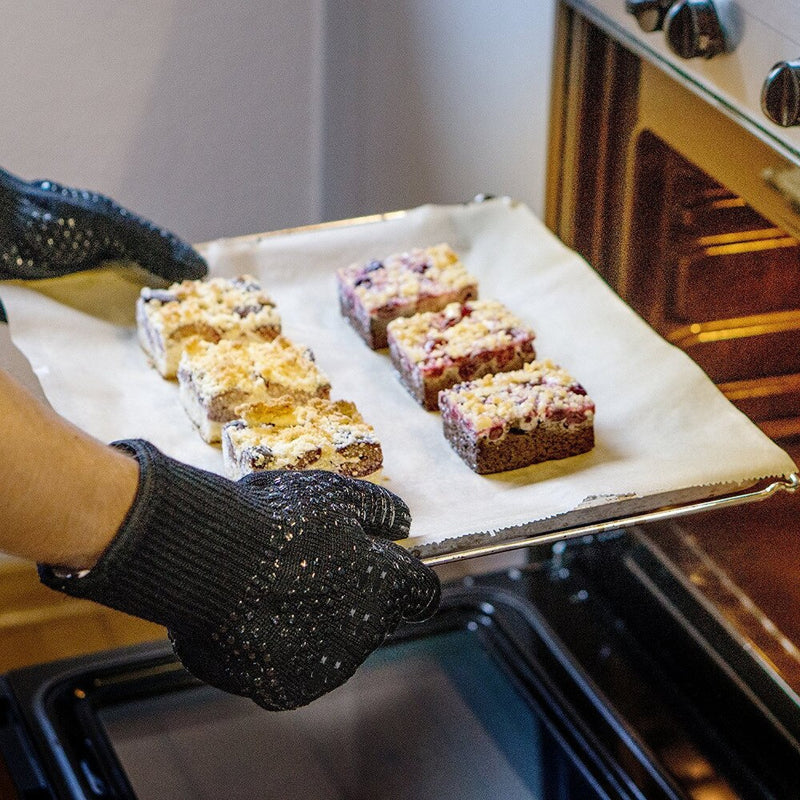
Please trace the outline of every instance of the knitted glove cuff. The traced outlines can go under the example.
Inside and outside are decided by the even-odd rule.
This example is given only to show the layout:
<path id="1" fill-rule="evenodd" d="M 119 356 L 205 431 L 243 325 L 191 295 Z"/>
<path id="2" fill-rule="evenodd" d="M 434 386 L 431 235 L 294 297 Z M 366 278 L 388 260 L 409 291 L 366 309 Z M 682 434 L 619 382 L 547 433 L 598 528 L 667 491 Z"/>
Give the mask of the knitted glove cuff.
<path id="1" fill-rule="evenodd" d="M 40 578 L 45 585 L 74 596 L 89 599 L 162 625 L 175 625 L 177 620 L 190 628 L 208 623 L 218 608 L 223 608 L 231 594 L 248 582 L 253 565 L 265 557 L 265 543 L 270 538 L 267 530 L 255 553 L 247 536 L 233 544 L 230 538 L 240 531 L 265 524 L 263 513 L 252 506 L 234 482 L 176 461 L 144 440 L 126 440 L 113 444 L 134 456 L 140 464 L 139 484 L 134 501 L 123 524 L 94 567 L 87 574 L 62 576 L 50 566 L 39 565 Z"/>

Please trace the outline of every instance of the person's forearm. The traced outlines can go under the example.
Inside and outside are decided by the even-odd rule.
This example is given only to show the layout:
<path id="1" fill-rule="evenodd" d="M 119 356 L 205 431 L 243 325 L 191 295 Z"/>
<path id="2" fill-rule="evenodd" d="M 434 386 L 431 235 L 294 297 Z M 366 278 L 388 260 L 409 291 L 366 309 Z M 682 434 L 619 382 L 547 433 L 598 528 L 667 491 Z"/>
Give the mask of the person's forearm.
<path id="1" fill-rule="evenodd" d="M 90 568 L 117 531 L 134 499 L 138 483 L 138 464 L 127 455 L 89 436 L 40 403 L 0 368 L 0 420 L 3 424 L 0 439 L 0 551 L 32 560 L 77 569 Z"/>

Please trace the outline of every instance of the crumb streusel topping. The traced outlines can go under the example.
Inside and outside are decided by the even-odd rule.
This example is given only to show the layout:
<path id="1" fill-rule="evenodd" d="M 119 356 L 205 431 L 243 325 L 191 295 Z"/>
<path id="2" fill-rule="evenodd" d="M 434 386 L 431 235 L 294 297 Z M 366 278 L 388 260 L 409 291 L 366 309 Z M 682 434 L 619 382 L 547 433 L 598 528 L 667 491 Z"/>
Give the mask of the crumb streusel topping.
<path id="1" fill-rule="evenodd" d="M 167 333 L 199 320 L 223 334 L 228 331 L 235 330 L 244 334 L 248 331 L 261 332 L 273 328 L 276 333 L 280 331 L 281 319 L 274 302 L 253 276 L 243 275 L 234 279 L 214 278 L 206 280 L 187 280 L 172 285 L 167 289 L 142 288 L 140 295 L 140 300 L 152 326 Z"/>
<path id="2" fill-rule="evenodd" d="M 496 439 L 513 429 L 526 431 L 548 422 L 561 422 L 566 425 L 575 425 L 593 421 L 595 405 L 581 385 L 575 381 L 569 373 L 549 360 L 529 362 L 517 371 L 489 375 L 474 381 L 462 383 L 440 393 L 439 404 L 443 414 L 459 417 L 478 435 Z"/>
<path id="3" fill-rule="evenodd" d="M 306 346 L 296 344 L 281 335 L 271 341 L 254 341 L 221 340 L 218 344 L 194 338 L 185 347 L 181 360 L 180 371 L 189 377 L 202 394 L 211 396 L 233 389 L 245 391 L 257 397 L 260 390 L 267 386 L 284 386 L 288 392 L 295 391 L 313 395 L 330 386 L 330 381 L 315 363 L 313 354 Z"/>
<path id="4" fill-rule="evenodd" d="M 477 280 L 470 275 L 454 250 L 445 242 L 432 247 L 412 249 L 406 252 L 389 255 L 381 260 L 353 264 L 339 270 L 338 275 L 341 282 L 352 290 L 367 310 L 374 311 L 390 305 L 413 305 L 421 298 L 440 295 L 444 292 L 457 291 L 469 286 L 477 286 Z"/>
<path id="5" fill-rule="evenodd" d="M 393 320 L 388 326 L 389 336 L 395 340 L 411 363 L 418 365 L 422 371 L 435 371 L 460 360 L 513 347 L 530 350 L 535 336 L 535 332 L 511 312 L 501 302 L 494 300 L 476 300 L 463 303 L 452 303 L 440 312 L 423 312 L 410 317 Z"/>

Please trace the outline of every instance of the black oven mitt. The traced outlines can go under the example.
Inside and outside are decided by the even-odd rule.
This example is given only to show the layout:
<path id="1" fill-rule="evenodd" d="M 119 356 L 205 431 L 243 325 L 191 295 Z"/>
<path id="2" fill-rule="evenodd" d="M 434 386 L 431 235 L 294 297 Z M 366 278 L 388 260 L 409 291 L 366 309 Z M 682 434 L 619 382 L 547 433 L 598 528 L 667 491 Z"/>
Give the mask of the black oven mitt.
<path id="1" fill-rule="evenodd" d="M 85 575 L 63 575 L 55 567 L 40 565 L 40 578 L 49 587 L 165 625 L 179 659 L 194 676 L 223 690 L 248 697 L 269 710 L 300 707 L 345 682 L 362 662 L 403 620 L 417 621 L 434 614 L 441 590 L 435 573 L 390 540 L 407 537 L 411 518 L 404 502 L 383 487 L 323 471 L 271 471 L 249 474 L 236 483 L 176 461 L 143 440 L 130 440 L 114 444 L 136 456 L 140 466 L 138 494 L 125 522 L 95 566 Z"/>
<path id="2" fill-rule="evenodd" d="M 0 279 L 32 279 L 51 278 L 96 267 L 108 261 L 134 262 L 149 272 L 169 282 L 202 278 L 207 272 L 206 262 L 194 249 L 171 233 L 125 209 L 109 198 L 93 192 L 65 187 L 49 181 L 28 182 L 0 169 Z"/>

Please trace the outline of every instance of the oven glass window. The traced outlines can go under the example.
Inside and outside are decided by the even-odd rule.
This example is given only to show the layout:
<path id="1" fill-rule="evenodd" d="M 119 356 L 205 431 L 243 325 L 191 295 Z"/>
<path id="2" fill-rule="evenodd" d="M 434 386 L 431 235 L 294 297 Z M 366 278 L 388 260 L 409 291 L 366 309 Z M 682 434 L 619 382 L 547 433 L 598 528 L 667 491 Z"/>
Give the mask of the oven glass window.
<path id="1" fill-rule="evenodd" d="M 382 648 L 342 687 L 306 707 L 292 712 L 266 712 L 251 702 L 203 686 L 103 708 L 99 716 L 137 798 L 204 800 L 214 798 L 313 798 L 317 800 L 354 798 L 517 798 L 595 798 L 601 796 L 491 656 L 474 630 L 460 630 Z"/>

